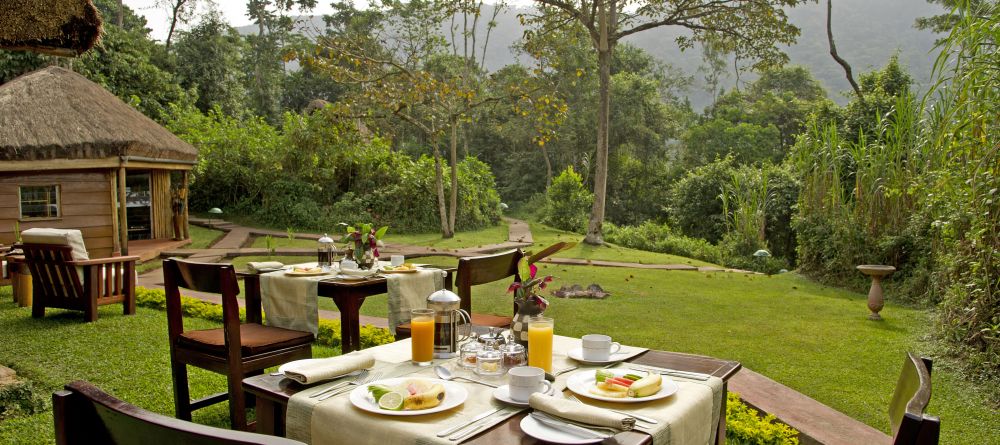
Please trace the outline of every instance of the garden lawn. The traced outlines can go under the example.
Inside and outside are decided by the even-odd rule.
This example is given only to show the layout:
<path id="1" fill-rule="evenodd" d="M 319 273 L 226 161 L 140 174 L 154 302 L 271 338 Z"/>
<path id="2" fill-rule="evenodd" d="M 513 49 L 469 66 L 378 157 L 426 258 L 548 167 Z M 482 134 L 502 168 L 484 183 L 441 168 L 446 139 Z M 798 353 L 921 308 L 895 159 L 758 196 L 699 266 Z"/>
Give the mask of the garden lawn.
<path id="1" fill-rule="evenodd" d="M 888 304 L 882 312 L 885 322 L 867 321 L 866 296 L 820 285 L 793 273 L 773 276 L 679 271 L 632 270 L 602 267 L 543 265 L 538 273 L 556 275 L 553 285 L 599 283 L 613 295 L 607 300 L 567 300 L 549 297 L 550 305 L 546 313 L 555 319 L 557 334 L 576 337 L 597 332 L 610 334 L 619 342 L 651 348 L 706 355 L 739 361 L 745 366 L 805 394 L 852 417 L 888 433 L 887 407 L 907 350 L 927 354 L 931 346 L 921 341 L 932 321 L 928 311 Z M 934 373 L 934 393 L 929 413 L 942 417 L 942 444 L 973 444 L 1000 443 L 1000 413 L 989 407 L 975 386 L 938 360 Z M 474 288 L 473 307 L 476 312 L 509 313 L 512 302 L 505 292 L 508 282 L 499 282 Z M 384 302 L 368 301 L 362 308 L 363 315 L 381 315 L 385 313 Z"/>
<path id="2" fill-rule="evenodd" d="M 45 400 L 51 400 L 51 393 L 72 380 L 87 380 L 115 396 L 140 407 L 173 417 L 173 402 L 165 312 L 139 307 L 135 316 L 122 316 L 120 305 L 101 306 L 97 322 L 84 323 L 81 312 L 48 309 L 46 318 L 34 319 L 30 317 L 31 308 L 19 308 L 11 302 L 11 287 L 0 287 L 0 364 L 13 368 L 20 376 L 31 380 Z M 52 411 L 48 410 L 29 416 L 0 419 L 0 444 L 27 444 L 54 443 Z M 225 377 L 189 366 L 192 396 L 196 398 L 226 390 Z M 228 406 L 223 403 L 194 412 L 195 422 L 228 428 Z M 207 328 L 219 326 L 204 320 L 185 318 L 188 329 Z M 317 358 L 339 354 L 339 349 L 314 345 L 313 352 Z"/>
<path id="3" fill-rule="evenodd" d="M 451 249 L 473 247 L 506 242 L 508 237 L 508 229 L 506 223 L 473 231 L 458 232 L 452 239 L 444 239 L 439 232 L 416 234 L 394 234 L 390 227 L 383 241 L 387 243 L 433 247 Z M 300 248 L 317 246 L 317 241 L 308 239 L 290 239 L 286 237 L 272 237 L 272 247 L 277 248 L 293 247 Z M 265 237 L 256 237 L 251 247 L 266 248 L 267 244 Z M 341 246 L 339 233 L 332 237 Z"/>

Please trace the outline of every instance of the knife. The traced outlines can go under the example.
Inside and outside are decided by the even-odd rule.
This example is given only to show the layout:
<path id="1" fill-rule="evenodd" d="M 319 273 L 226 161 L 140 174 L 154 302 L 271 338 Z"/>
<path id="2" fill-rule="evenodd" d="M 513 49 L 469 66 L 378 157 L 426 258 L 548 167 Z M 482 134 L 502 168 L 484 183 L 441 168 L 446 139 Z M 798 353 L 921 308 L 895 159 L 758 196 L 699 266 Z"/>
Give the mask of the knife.
<path id="1" fill-rule="evenodd" d="M 493 414 L 498 412 L 504 408 L 503 407 L 497 408 L 487 411 L 476 416 L 472 419 L 468 421 L 455 426 L 451 427 L 436 434 L 438 438 L 439 437 L 444 437 L 450 434 L 460 430 L 468 426 Z"/>
<path id="2" fill-rule="evenodd" d="M 661 368 L 653 366 L 636 364 L 630 364 L 630 368 L 641 371 L 652 372 L 656 372 L 663 374 L 704 381 L 709 379 L 709 375 L 700 373 L 676 370 L 665 368 Z"/>
<path id="3" fill-rule="evenodd" d="M 604 439 L 612 436 L 610 434 L 600 433 L 583 427 L 557 420 L 548 416 L 535 411 L 530 414 L 532 418 L 542 423 L 555 429 L 581 437 L 591 439 Z"/>

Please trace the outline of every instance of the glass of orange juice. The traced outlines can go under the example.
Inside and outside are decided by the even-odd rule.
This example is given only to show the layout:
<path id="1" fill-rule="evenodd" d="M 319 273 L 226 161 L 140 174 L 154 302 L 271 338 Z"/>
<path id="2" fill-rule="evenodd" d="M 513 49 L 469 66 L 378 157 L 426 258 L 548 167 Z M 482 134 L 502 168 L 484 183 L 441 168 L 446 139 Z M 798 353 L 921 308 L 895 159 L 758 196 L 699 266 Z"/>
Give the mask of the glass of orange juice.
<path id="1" fill-rule="evenodd" d="M 532 366 L 544 369 L 547 373 L 552 371 L 552 356 L 554 325 L 554 319 L 547 317 L 537 316 L 529 319 L 528 328 L 528 366 Z"/>
<path id="2" fill-rule="evenodd" d="M 427 366 L 432 364 L 434 348 L 434 339 L 435 311 L 432 309 L 411 309 L 411 345 L 412 359 L 413 363 L 419 366 Z"/>

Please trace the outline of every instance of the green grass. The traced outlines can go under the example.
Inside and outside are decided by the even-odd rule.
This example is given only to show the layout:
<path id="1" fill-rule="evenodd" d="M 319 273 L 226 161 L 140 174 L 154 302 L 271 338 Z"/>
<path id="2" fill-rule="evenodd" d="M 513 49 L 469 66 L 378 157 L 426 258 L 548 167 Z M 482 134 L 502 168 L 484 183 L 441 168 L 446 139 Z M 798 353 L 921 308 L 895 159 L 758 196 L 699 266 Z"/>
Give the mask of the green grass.
<path id="1" fill-rule="evenodd" d="M 554 255 L 556 257 L 625 262 L 648 264 L 677 264 L 699 266 L 716 266 L 707 262 L 679 256 L 645 251 L 622 247 L 607 243 L 601 246 L 594 246 L 583 243 L 584 235 L 555 229 L 540 223 L 530 222 L 530 225 L 534 243 L 533 249 L 537 251 L 558 242 L 578 242 L 577 246 L 573 248 Z"/>
<path id="2" fill-rule="evenodd" d="M 189 225 L 189 235 L 192 241 L 189 245 L 185 246 L 185 249 L 203 249 L 208 248 L 221 237 L 226 233 L 219 230 L 211 229 L 195 225 Z"/>
<path id="3" fill-rule="evenodd" d="M 450 249 L 481 246 L 501 243 L 507 241 L 508 231 L 506 224 L 494 226 L 474 231 L 458 232 L 453 238 L 447 239 L 442 238 L 440 233 L 404 234 L 398 234 L 392 233 L 391 226 L 384 239 L 385 243 L 414 245 Z M 272 237 L 273 248 L 309 248 L 318 246 L 316 241 L 307 239 L 295 239 L 289 240 L 286 236 L 276 237 Z M 264 237 L 256 237 L 251 247 L 266 248 L 266 241 Z M 339 242 L 337 236 L 333 238 Z"/>
<path id="4" fill-rule="evenodd" d="M 135 316 L 122 316 L 120 305 L 101 306 L 97 322 L 84 323 L 80 312 L 49 309 L 45 318 L 32 319 L 29 308 L 19 308 L 12 304 L 10 287 L 1 287 L 0 292 L 0 356 L 0 363 L 13 369 L 21 376 L 30 380 L 48 395 L 70 381 L 81 379 L 89 381 L 115 396 L 143 408 L 170 416 L 174 415 L 165 312 L 140 308 Z M 10 444 L 54 443 L 52 414 L 50 410 L 34 415 L 0 420 L 0 443 Z M 199 397 L 223 391 L 226 387 L 225 377 L 189 366 L 192 396 Z M 228 428 L 228 408 L 225 403 L 194 412 L 195 422 Z M 314 356 L 320 357 L 336 355 L 339 349 L 314 346 Z M 216 326 L 204 320 L 186 319 L 187 328 L 207 328 Z"/>

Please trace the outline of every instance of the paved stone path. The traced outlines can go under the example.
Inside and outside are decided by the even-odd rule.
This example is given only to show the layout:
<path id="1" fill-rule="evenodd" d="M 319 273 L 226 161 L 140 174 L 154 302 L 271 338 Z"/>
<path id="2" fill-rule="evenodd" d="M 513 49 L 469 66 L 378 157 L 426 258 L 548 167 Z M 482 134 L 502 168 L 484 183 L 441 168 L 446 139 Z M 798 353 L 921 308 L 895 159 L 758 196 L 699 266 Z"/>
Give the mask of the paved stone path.
<path id="1" fill-rule="evenodd" d="M 796 391 L 747 368 L 743 369 L 728 382 L 729 390 L 739 393 L 743 400 L 763 412 L 771 414 L 800 431 L 800 444 L 855 445 L 859 443 L 870 444 L 889 444 L 892 440 L 883 433 Z M 263 256 L 268 254 L 267 249 L 249 247 L 254 236 L 286 237 L 288 232 L 244 227 L 224 221 L 191 218 L 191 223 L 226 231 L 226 235 L 208 249 L 179 249 L 164 253 L 165 256 L 180 256 L 203 262 L 216 262 L 240 256 Z M 508 249 L 533 246 L 533 239 L 529 224 L 523 221 L 506 217 L 502 219 L 509 226 L 507 242 L 470 248 L 448 249 L 396 244 L 387 244 L 381 251 L 387 254 L 402 254 L 408 257 L 444 256 L 461 257 L 481 255 Z M 682 264 L 650 264 L 571 258 L 547 258 L 542 261 L 549 264 L 629 268 L 672 271 L 754 273 L 743 270 Z M 147 288 L 163 288 L 162 269 L 156 269 L 140 276 L 137 284 Z M 273 255 L 313 257 L 316 249 L 308 248 L 278 248 Z M 387 327 L 387 319 L 362 315 L 360 322 L 378 327 Z M 220 304 L 220 296 L 186 291 L 185 296 L 195 297 Z M 320 310 L 320 319 L 340 320 L 340 313 L 332 311 Z M 319 240 L 320 234 L 296 233 L 295 238 Z"/>

